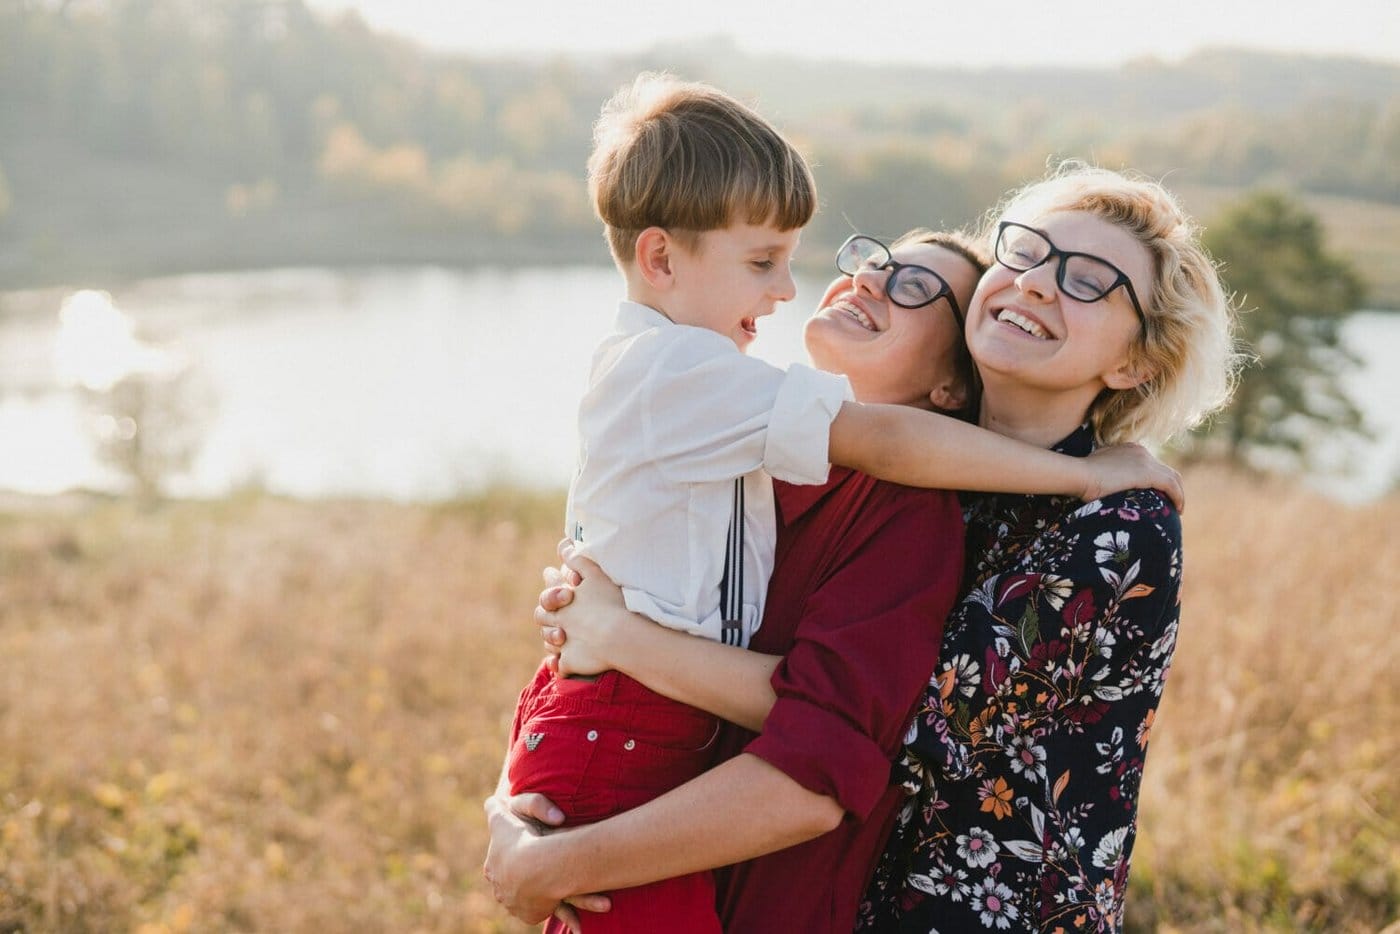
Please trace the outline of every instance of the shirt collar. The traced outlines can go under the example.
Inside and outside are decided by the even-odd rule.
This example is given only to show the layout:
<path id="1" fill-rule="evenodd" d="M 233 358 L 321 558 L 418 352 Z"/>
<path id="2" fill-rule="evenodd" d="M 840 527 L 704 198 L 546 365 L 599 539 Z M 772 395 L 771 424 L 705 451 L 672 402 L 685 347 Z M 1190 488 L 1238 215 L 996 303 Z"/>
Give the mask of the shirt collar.
<path id="1" fill-rule="evenodd" d="M 1085 422 L 1064 438 L 1052 446 L 1051 450 L 1071 456 L 1082 457 L 1086 456 L 1097 447 L 1091 425 Z"/>
<path id="2" fill-rule="evenodd" d="M 778 481 L 774 481 L 775 499 L 781 524 L 786 526 L 794 523 L 814 507 L 829 493 L 855 472 L 851 469 L 832 464 L 829 471 L 827 483 L 821 484 L 807 484 L 799 485 Z"/>
<path id="3" fill-rule="evenodd" d="M 653 327 L 674 324 L 663 313 L 647 305 L 627 300 L 620 301 L 616 322 L 617 329 L 625 333 L 634 333 Z"/>

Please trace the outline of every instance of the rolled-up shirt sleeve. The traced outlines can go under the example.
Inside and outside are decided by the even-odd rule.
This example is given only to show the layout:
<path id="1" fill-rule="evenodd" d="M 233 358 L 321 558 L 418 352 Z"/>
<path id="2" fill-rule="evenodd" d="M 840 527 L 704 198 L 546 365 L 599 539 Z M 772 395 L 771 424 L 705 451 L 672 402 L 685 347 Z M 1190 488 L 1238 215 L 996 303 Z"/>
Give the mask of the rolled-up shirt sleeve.
<path id="1" fill-rule="evenodd" d="M 885 485 L 854 532 L 862 535 L 844 562 L 816 588 L 803 611 L 794 644 L 771 677 L 777 699 L 760 734 L 746 748 L 813 792 L 834 798 L 848 812 L 863 820 L 876 805 L 890 782 L 890 762 L 900 745 L 915 702 L 921 697 L 937 659 L 944 619 L 957 595 L 962 563 L 962 521 L 954 495 Z"/>
<path id="2" fill-rule="evenodd" d="M 798 484 L 824 483 L 829 469 L 828 454 L 830 426 L 843 402 L 853 397 L 847 378 L 797 364 L 785 370 L 739 352 L 727 338 L 694 327 L 666 332 L 667 347 L 659 348 L 649 372 L 635 391 L 641 396 L 641 435 L 647 456 L 671 482 L 690 483 L 715 482 L 737 477 L 761 468 L 775 478 Z"/>
<path id="3" fill-rule="evenodd" d="M 786 372 L 774 404 L 766 436 L 764 467 L 773 477 L 795 484 L 818 484 L 826 481 L 829 473 L 829 436 L 831 424 L 845 401 L 854 398 L 847 379 L 800 364 L 793 364 Z"/>

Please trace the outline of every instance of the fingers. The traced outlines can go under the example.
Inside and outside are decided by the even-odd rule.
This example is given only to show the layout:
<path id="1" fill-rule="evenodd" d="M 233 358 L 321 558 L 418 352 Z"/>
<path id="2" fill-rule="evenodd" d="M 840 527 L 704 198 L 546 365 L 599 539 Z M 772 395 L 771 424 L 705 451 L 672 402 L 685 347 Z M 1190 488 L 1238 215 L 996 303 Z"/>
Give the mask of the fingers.
<path id="1" fill-rule="evenodd" d="M 571 538 L 565 538 L 560 540 L 556 547 L 556 552 L 561 562 L 561 567 L 558 569 L 562 577 L 562 582 L 575 587 L 581 582 L 581 578 L 577 572 L 568 567 L 571 557 L 576 553 L 577 545 Z"/>
<path id="2" fill-rule="evenodd" d="M 549 826 L 560 826 L 565 818 L 564 813 L 545 796 L 536 792 L 512 796 L 509 800 L 510 811 L 518 817 L 531 819 Z"/>
<path id="3" fill-rule="evenodd" d="M 550 611 L 556 611 L 572 603 L 574 596 L 572 587 L 564 586 L 550 587 L 540 593 L 538 604 L 540 608 Z"/>
<path id="4" fill-rule="evenodd" d="M 540 627 L 541 638 L 547 645 L 556 646 L 562 646 L 567 640 L 567 633 L 560 625 L 556 614 L 538 605 L 533 612 L 534 623 Z"/>
<path id="5" fill-rule="evenodd" d="M 565 899 L 565 903 L 571 905 L 580 910 L 597 913 L 610 911 L 611 903 L 609 896 L 600 894 L 573 895 Z"/>
<path id="6" fill-rule="evenodd" d="M 600 567 L 594 562 L 570 549 L 566 555 L 562 556 L 566 566 L 582 578 L 587 578 L 597 576 L 604 576 Z"/>
<path id="7" fill-rule="evenodd" d="M 562 903 L 554 909 L 553 916 L 567 927 L 572 934 L 582 934 L 582 928 L 580 919 L 576 911 L 566 903 Z"/>

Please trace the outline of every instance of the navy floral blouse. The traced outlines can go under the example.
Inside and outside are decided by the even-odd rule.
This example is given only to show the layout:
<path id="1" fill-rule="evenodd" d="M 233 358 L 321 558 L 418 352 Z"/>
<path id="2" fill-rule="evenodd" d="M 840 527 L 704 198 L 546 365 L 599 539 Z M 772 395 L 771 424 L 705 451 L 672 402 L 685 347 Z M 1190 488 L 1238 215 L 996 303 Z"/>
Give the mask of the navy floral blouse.
<path id="1" fill-rule="evenodd" d="M 947 620 L 939 666 L 906 738 L 905 754 L 894 773 L 910 793 L 860 911 L 858 930 L 928 932 L 993 931 L 1120 931 L 1141 778 L 1148 739 L 1177 637 L 1181 559 L 1179 518 L 1168 500 L 1154 491 L 1131 491 L 1086 504 L 1059 496 L 979 495 L 965 500 L 968 566 L 963 599 Z M 1092 434 L 1086 425 L 1054 448 L 1080 457 L 1093 449 Z"/>

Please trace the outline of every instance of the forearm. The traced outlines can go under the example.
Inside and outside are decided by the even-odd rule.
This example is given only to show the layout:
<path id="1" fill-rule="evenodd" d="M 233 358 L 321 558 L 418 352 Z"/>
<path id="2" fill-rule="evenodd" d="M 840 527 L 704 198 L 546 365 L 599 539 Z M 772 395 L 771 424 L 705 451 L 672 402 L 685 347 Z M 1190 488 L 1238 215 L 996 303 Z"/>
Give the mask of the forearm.
<path id="1" fill-rule="evenodd" d="M 563 896 L 623 888 L 738 862 L 804 842 L 837 826 L 843 813 L 836 801 L 808 790 L 755 755 L 741 754 L 686 784 L 642 806 L 606 820 L 532 841 L 544 850 L 538 856 L 548 861 L 552 888 Z"/>
<path id="2" fill-rule="evenodd" d="M 611 660 L 616 668 L 661 694 L 706 711 L 755 732 L 759 732 L 776 699 L 771 683 L 772 674 L 782 658 L 722 644 L 669 629 L 649 621 L 646 625 L 636 626 L 628 639 L 620 640 Z"/>
<path id="3" fill-rule="evenodd" d="M 1046 450 L 946 416 L 897 405 L 874 405 L 846 402 L 831 426 L 829 460 L 888 481 L 909 486 L 980 491 L 1083 495 L 1090 482 L 1085 460 Z"/>

